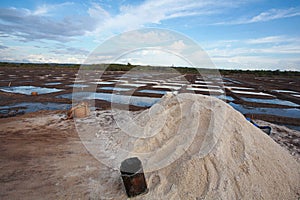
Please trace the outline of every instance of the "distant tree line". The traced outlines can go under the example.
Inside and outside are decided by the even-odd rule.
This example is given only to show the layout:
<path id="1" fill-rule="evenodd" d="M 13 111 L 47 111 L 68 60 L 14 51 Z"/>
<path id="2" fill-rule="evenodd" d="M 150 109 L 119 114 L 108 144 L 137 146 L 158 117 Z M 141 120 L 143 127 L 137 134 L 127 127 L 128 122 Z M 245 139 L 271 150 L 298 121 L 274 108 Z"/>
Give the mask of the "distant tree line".
<path id="1" fill-rule="evenodd" d="M 198 68 L 180 67 L 168 66 L 170 67 L 164 66 L 149 66 L 133 65 L 129 63 L 125 64 L 119 64 L 115 63 L 111 64 L 87 64 L 83 65 L 77 64 L 68 64 L 46 63 L 20 63 L 0 62 L 0 67 L 28 68 L 42 68 L 53 69 L 57 68 L 80 69 L 78 68 L 89 70 L 94 70 L 119 71 L 128 71 L 132 70 L 139 71 L 146 71 L 165 72 L 169 69 L 173 69 L 182 74 L 215 74 L 220 73 L 221 75 L 240 74 L 249 74 L 257 76 L 300 76 L 300 71 L 282 71 L 278 69 L 276 70 L 227 70 L 223 69 L 217 70 L 218 69 Z"/>

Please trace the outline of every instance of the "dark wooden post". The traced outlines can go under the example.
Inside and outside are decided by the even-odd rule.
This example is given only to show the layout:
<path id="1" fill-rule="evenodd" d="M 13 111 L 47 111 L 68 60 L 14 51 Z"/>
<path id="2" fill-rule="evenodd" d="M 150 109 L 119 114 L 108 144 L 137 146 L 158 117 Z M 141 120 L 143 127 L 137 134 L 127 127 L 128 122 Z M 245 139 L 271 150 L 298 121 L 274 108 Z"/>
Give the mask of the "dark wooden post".
<path id="1" fill-rule="evenodd" d="M 126 191 L 128 197 L 133 197 L 138 195 L 143 194 L 148 192 L 147 186 L 145 178 L 141 161 L 136 157 L 132 157 L 134 158 L 129 158 L 123 161 L 120 168 L 121 174 Z"/>

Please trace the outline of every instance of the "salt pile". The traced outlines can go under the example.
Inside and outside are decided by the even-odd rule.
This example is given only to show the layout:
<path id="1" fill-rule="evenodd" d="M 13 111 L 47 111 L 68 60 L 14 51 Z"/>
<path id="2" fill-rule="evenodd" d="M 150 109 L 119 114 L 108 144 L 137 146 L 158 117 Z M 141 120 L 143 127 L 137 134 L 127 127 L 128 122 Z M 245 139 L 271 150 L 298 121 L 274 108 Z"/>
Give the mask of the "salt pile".
<path id="1" fill-rule="evenodd" d="M 116 122 L 110 120 L 105 124 L 102 120 L 101 129 L 96 134 L 96 139 L 88 136 L 94 134 L 90 128 L 83 125 L 80 131 L 81 137 L 87 148 L 97 159 L 112 169 L 103 168 L 102 175 L 103 179 L 99 180 L 101 187 L 96 196 L 101 199 L 123 199 L 127 197 L 121 186 L 121 182 L 117 172 L 120 162 L 127 157 L 137 156 L 142 160 L 146 174 L 149 190 L 147 194 L 139 196 L 133 199 L 240 199 L 297 199 L 300 195 L 300 164 L 285 150 L 259 129 L 245 120 L 244 116 L 222 101 L 212 97 L 190 94 L 181 94 L 177 95 L 165 95 L 161 101 L 150 109 L 134 115 L 134 127 L 128 122 L 126 128 L 122 128 L 129 119 L 120 111 L 118 115 L 114 115 Z M 98 119 L 109 116 L 103 112 Z"/>

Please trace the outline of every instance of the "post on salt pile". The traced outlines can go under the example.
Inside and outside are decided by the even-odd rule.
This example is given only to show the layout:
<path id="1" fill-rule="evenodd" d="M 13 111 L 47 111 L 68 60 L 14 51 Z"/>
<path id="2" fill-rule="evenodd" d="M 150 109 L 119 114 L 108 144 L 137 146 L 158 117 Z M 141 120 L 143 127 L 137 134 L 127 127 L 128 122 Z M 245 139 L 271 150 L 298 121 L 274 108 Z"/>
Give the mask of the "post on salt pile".
<path id="1" fill-rule="evenodd" d="M 134 158 L 129 158 L 123 161 L 121 164 L 120 170 L 123 181 L 124 186 L 128 197 L 133 197 L 138 195 L 147 193 L 148 191 L 147 184 L 145 178 L 141 161 L 136 157 L 132 157 Z"/>

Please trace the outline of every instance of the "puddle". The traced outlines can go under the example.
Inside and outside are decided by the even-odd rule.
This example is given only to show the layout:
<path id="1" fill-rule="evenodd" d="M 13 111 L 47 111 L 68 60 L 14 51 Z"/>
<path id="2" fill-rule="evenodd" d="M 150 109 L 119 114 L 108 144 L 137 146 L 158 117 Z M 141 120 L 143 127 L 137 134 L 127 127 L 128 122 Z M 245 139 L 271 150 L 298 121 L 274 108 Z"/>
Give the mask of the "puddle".
<path id="1" fill-rule="evenodd" d="M 274 96 L 266 93 L 260 92 L 255 92 L 243 91 L 235 90 L 231 90 L 233 93 L 242 94 L 256 95 L 263 96 Z"/>
<path id="2" fill-rule="evenodd" d="M 196 84 L 191 84 L 191 86 L 195 87 L 199 87 L 212 88 L 221 88 L 218 86 L 214 85 L 210 85 Z"/>
<path id="3" fill-rule="evenodd" d="M 102 100 L 114 103 L 123 104 L 128 104 L 141 107 L 149 107 L 156 103 L 161 99 L 159 98 L 144 97 L 132 96 L 120 95 L 116 94 L 104 93 L 81 92 L 77 92 L 79 93 L 73 93 L 65 94 L 57 96 L 59 98 L 65 98 L 72 99 L 72 98 L 80 100 L 87 99 L 95 99 Z"/>
<path id="4" fill-rule="evenodd" d="M 128 91 L 133 90 L 131 88 L 127 88 L 117 87 L 101 87 L 98 89 L 107 90 L 122 91 Z"/>
<path id="5" fill-rule="evenodd" d="M 223 80 L 226 80 L 236 84 L 241 84 L 241 82 L 228 78 L 223 78 Z"/>
<path id="6" fill-rule="evenodd" d="M 126 83 L 122 84 L 118 84 L 122 86 L 136 87 L 142 87 L 147 85 L 145 84 L 139 84 L 129 83 Z"/>
<path id="7" fill-rule="evenodd" d="M 62 91 L 62 89 L 51 88 L 47 88 L 31 86 L 15 86 L 11 87 L 1 87 L 0 90 L 4 92 L 15 93 L 23 94 L 27 95 L 31 95 L 31 92 L 37 92 L 39 94 L 45 94 L 57 92 Z"/>
<path id="8" fill-rule="evenodd" d="M 48 86 L 56 85 L 60 85 L 62 83 L 60 82 L 50 82 L 48 83 L 43 84 L 46 85 L 50 85 Z"/>
<path id="9" fill-rule="evenodd" d="M 282 93 L 286 93 L 299 94 L 299 92 L 290 90 L 271 90 L 273 91 Z"/>
<path id="10" fill-rule="evenodd" d="M 94 84 L 107 85 L 115 84 L 115 82 L 99 81 L 95 82 L 90 82 Z"/>
<path id="11" fill-rule="evenodd" d="M 24 103 L 11 104 L 13 105 L 5 106 L 0 106 L 0 112 L 1 114 L 5 114 L 10 113 L 8 112 L 12 110 L 16 110 L 19 112 L 26 112 L 24 113 L 34 112 L 42 110 L 67 110 L 71 108 L 71 105 L 69 104 L 49 103 L 51 102 L 44 103 L 34 102 L 22 102 Z"/>
<path id="12" fill-rule="evenodd" d="M 274 115 L 278 116 L 296 118 L 300 118 L 300 110 L 296 108 L 282 109 L 284 108 L 269 108 L 251 107 L 238 104 L 237 104 L 230 102 L 229 104 L 234 108 L 243 114 L 247 114 L 245 113 L 252 114 L 259 114 Z"/>
<path id="13" fill-rule="evenodd" d="M 21 83 L 31 83 L 35 81 L 32 80 L 26 80 L 22 81 L 18 81 Z"/>
<path id="14" fill-rule="evenodd" d="M 300 98 L 300 93 L 299 95 L 297 94 L 293 94 L 293 96 Z"/>
<path id="15" fill-rule="evenodd" d="M 245 101 L 251 102 L 264 103 L 271 104 L 284 105 L 298 107 L 299 105 L 295 103 L 289 101 L 277 99 L 267 99 L 251 98 L 247 98 L 243 97 L 242 99 Z"/>
<path id="16" fill-rule="evenodd" d="M 70 85 L 66 85 L 70 87 L 80 88 L 89 87 L 89 85 L 81 84 L 74 84 Z"/>
<path id="17" fill-rule="evenodd" d="M 156 85 L 151 87 L 156 88 L 160 88 L 165 89 L 178 90 L 182 88 L 178 86 L 174 86 L 162 85 Z"/>
<path id="18" fill-rule="evenodd" d="M 64 80 L 64 77 L 54 77 L 55 80 Z M 43 79 L 47 77 L 42 77 Z"/>
<path id="19" fill-rule="evenodd" d="M 165 83 L 162 85 L 173 86 L 182 86 L 180 87 L 187 85 L 186 83 L 182 83 L 168 82 L 170 83 Z"/>
<path id="20" fill-rule="evenodd" d="M 144 73 L 130 74 L 128 73 L 121 76 L 124 78 L 137 78 L 148 77 L 152 77 L 152 75 L 147 74 L 149 73 Z"/>
<path id="21" fill-rule="evenodd" d="M 128 80 L 109 80 L 113 82 L 124 83 L 128 83 Z"/>
<path id="22" fill-rule="evenodd" d="M 199 80 L 195 80 L 195 83 L 201 83 L 206 85 L 207 84 L 212 84 L 214 82 L 210 81 L 205 81 Z"/>
<path id="23" fill-rule="evenodd" d="M 80 80 L 76 78 L 74 78 L 74 83 L 82 83 L 86 81 L 87 80 Z"/>
<path id="24" fill-rule="evenodd" d="M 230 89 L 231 89 L 235 90 L 233 89 L 240 90 L 254 90 L 254 88 L 242 87 L 237 87 L 231 86 L 233 87 L 229 86 L 231 87 L 224 87 Z"/>
<path id="25" fill-rule="evenodd" d="M 167 92 L 168 91 L 158 90 L 149 90 L 145 89 L 147 90 L 141 90 L 137 92 L 141 92 L 144 93 L 157 94 L 166 94 Z"/>
<path id="26" fill-rule="evenodd" d="M 212 96 L 222 100 L 234 101 L 234 98 L 233 97 L 222 94 L 223 95 L 214 96 L 213 94 Z"/>
<path id="27" fill-rule="evenodd" d="M 0 80 L 2 82 L 10 82 L 15 80 L 13 79 L 4 79 Z"/>
<path id="28" fill-rule="evenodd" d="M 138 81 L 133 81 L 137 83 L 148 84 L 159 84 L 159 82 L 151 81 L 140 81 L 136 80 Z"/>
<path id="29" fill-rule="evenodd" d="M 220 89 L 215 89 L 201 88 L 195 88 L 189 87 L 191 88 L 185 88 L 188 90 L 198 91 L 209 92 L 224 93 L 224 91 Z"/>

